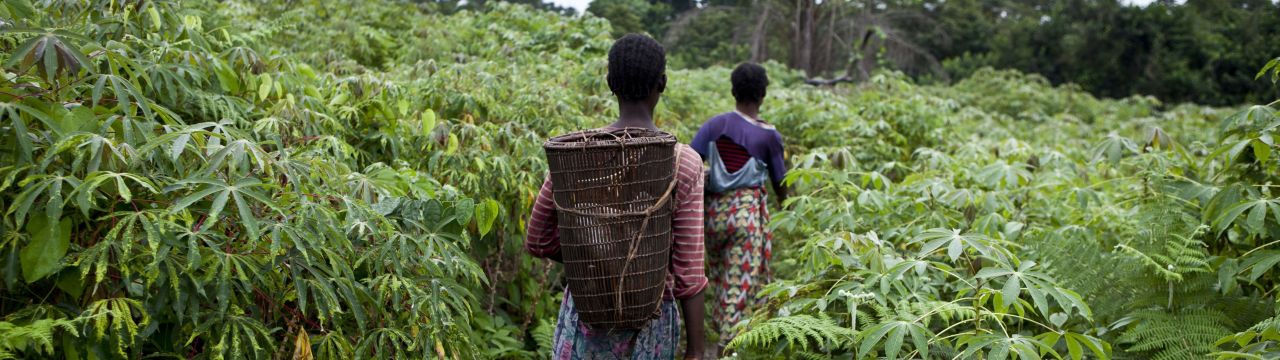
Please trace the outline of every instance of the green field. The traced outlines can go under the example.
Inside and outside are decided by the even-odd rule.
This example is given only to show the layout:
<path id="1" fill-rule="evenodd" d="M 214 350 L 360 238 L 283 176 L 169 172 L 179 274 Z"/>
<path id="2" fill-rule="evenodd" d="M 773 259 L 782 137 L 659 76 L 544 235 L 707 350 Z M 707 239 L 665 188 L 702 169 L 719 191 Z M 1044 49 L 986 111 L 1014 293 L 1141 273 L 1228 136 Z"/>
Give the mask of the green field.
<path id="1" fill-rule="evenodd" d="M 0 225 L 0 358 L 318 358 L 547 359 L 563 287 L 559 266 L 528 256 L 522 248 L 524 221 L 546 170 L 541 144 L 549 136 L 610 123 L 618 110 L 603 77 L 612 28 L 603 18 L 563 15 L 495 2 L 482 11 L 443 12 L 429 3 L 203 1 L 4 1 L 0 7 Z M 769 61 L 771 88 L 762 112 L 786 138 L 793 197 L 773 214 L 776 281 L 767 286 L 764 310 L 742 325 L 729 350 L 741 358 L 1135 359 L 1274 358 L 1280 355 L 1280 185 L 1277 104 L 1225 108 L 1166 103 L 1151 97 L 1098 98 L 1072 85 L 1055 86 L 1038 75 L 985 68 L 950 83 L 922 84 L 899 72 L 879 71 L 864 82 L 827 87 L 806 86 L 802 72 Z M 670 83 L 656 114 L 658 125 L 687 142 L 705 118 L 732 109 L 727 68 L 669 69 Z"/>

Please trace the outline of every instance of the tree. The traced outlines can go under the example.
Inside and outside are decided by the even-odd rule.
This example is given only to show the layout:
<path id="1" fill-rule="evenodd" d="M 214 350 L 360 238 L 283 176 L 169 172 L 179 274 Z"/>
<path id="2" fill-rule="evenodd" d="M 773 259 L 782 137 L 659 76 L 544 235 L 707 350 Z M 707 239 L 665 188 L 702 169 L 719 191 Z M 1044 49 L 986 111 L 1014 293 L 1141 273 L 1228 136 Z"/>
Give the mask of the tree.
<path id="1" fill-rule="evenodd" d="M 1116 1 L 1069 1 L 1057 2 L 960 0 L 930 3 L 924 11 L 940 25 L 938 32 L 917 32 L 911 36 L 947 63 L 947 69 L 960 78 L 985 65 L 1039 73 L 1056 83 L 1076 83 L 1097 94 L 1113 97 L 1124 97 L 1133 94 L 1153 95 L 1168 102 L 1191 101 L 1221 105 L 1263 101 L 1278 92 L 1252 80 L 1255 64 L 1266 60 L 1264 49 L 1280 47 L 1280 5 L 1269 1 L 1239 0 L 1198 0 L 1182 4 L 1167 1 L 1157 2 L 1145 7 L 1125 6 Z"/>
<path id="2" fill-rule="evenodd" d="M 628 33 L 647 33 L 653 36 L 659 36 L 665 32 L 672 15 L 672 6 L 664 2 L 653 2 L 646 0 L 594 0 L 588 5 L 587 12 L 609 20 L 613 27 L 613 34 L 615 38 Z"/>

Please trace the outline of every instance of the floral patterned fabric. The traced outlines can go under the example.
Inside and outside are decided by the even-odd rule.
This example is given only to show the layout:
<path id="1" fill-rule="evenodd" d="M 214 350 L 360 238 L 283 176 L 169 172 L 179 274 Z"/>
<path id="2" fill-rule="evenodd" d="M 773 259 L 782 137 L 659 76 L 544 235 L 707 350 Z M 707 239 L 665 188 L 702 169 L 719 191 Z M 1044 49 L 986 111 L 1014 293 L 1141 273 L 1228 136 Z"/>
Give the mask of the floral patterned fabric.
<path id="1" fill-rule="evenodd" d="M 757 301 L 757 293 L 772 277 L 767 264 L 771 257 L 772 233 L 765 228 L 770 218 L 766 206 L 766 192 L 760 187 L 739 188 L 721 194 L 707 193 L 706 198 L 706 234 L 709 274 L 717 298 L 712 313 L 712 327 L 718 331 L 721 347 L 733 337 L 732 327 L 740 321 L 749 316 Z"/>
<path id="2" fill-rule="evenodd" d="M 674 300 L 663 300 L 659 318 L 650 321 L 646 327 L 636 330 L 595 331 L 580 323 L 572 298 L 567 289 L 558 316 L 558 321 L 553 339 L 553 359 L 563 360 L 632 359 L 639 360 L 674 359 L 680 337 L 680 315 Z"/>

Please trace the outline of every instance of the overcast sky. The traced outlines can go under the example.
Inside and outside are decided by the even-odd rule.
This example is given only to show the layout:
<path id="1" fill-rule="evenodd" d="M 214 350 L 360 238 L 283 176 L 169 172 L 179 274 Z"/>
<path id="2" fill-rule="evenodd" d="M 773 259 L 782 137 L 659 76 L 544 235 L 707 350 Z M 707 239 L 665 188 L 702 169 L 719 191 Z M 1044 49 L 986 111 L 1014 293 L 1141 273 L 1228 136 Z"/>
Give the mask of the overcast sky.
<path id="1" fill-rule="evenodd" d="M 580 13 L 584 12 L 591 0 L 550 0 L 552 3 L 563 6 L 571 7 L 575 9 Z"/>
<path id="2" fill-rule="evenodd" d="M 578 13 L 583 13 L 587 7 L 591 0 L 550 0 L 550 2 L 563 6 L 571 7 L 577 9 Z M 1155 0 L 1121 0 L 1121 2 L 1129 4 L 1144 5 L 1149 4 Z"/>

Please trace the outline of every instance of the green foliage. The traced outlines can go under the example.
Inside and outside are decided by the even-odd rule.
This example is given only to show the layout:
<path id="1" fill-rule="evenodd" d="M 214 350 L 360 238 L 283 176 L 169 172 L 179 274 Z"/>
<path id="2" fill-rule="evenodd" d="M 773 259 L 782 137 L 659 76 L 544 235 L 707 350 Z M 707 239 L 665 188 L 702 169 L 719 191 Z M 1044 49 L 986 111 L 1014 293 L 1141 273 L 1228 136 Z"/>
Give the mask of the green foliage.
<path id="1" fill-rule="evenodd" d="M 55 333 L 64 332 L 69 336 L 78 336 L 73 322 L 66 319 L 42 319 L 23 325 L 16 325 L 12 323 L 0 321 L 0 359 L 18 359 L 15 354 L 26 351 L 33 351 L 30 353 L 45 355 L 51 355 L 55 353 Z"/>
<path id="2" fill-rule="evenodd" d="M 1280 82 L 1280 58 L 1276 58 L 1267 62 L 1258 73 L 1254 78 L 1260 79 L 1264 77 L 1269 70 L 1271 73 L 1270 79 L 1272 83 Z"/>
<path id="3" fill-rule="evenodd" d="M 820 349 L 838 349 L 853 343 L 854 332 L 836 325 L 828 319 L 821 319 L 806 315 L 799 315 L 774 318 L 751 327 L 751 329 L 734 338 L 728 344 L 728 349 L 745 348 L 770 348 L 776 345 L 785 343 L 788 347 L 799 350 Z"/>
<path id="4" fill-rule="evenodd" d="M 42 216 L 37 216 L 30 219 L 27 225 L 27 230 L 31 235 L 30 241 L 27 245 L 19 254 L 21 262 L 23 266 L 22 270 L 24 278 L 28 283 L 34 282 L 47 276 L 61 267 L 60 261 L 65 256 L 68 249 L 71 232 L 71 223 L 69 219 L 53 222 Z"/>
<path id="5" fill-rule="evenodd" d="M 306 1 L 287 3 L 231 1 L 141 2 L 5 2 L 0 13 L 15 14 L 13 31 L 0 32 L 0 210 L 0 355 L 15 358 L 262 358 L 290 356 L 324 358 L 544 358 L 549 351 L 561 289 L 557 267 L 523 254 L 524 222 L 545 169 L 539 145 L 551 134 L 604 125 L 617 111 L 603 78 L 611 28 L 594 16 L 572 17 L 500 3 L 444 15 L 439 4 Z M 1074 87 L 1052 87 L 1044 77 L 986 69 L 954 86 L 918 85 L 898 73 L 877 73 L 861 86 L 818 89 L 800 84 L 801 74 L 768 62 L 773 81 L 763 115 L 786 135 L 794 195 L 774 218 L 777 280 L 765 287 L 762 306 L 729 343 L 743 357 L 1035 358 L 1264 357 L 1275 350 L 1276 238 L 1278 234 L 1274 108 L 1216 109 L 1188 105 L 1166 108 L 1150 98 L 1098 99 Z M 726 68 L 672 71 L 657 123 L 686 140 L 704 119 L 730 108 Z M 1194 337 L 1172 342 L 1174 323 L 1194 320 Z"/>
<path id="6" fill-rule="evenodd" d="M 745 19 L 751 19 L 748 15 L 748 9 L 736 7 L 722 7 L 710 6 L 683 13 L 677 15 L 660 38 L 668 47 L 668 62 L 672 67 L 693 69 L 714 66 L 734 67 L 740 62 L 751 58 L 750 46 L 737 41 L 725 41 L 736 36 L 743 37 Z M 618 23 L 610 19 L 611 24 Z"/>
<path id="7" fill-rule="evenodd" d="M 1272 317 L 1256 324 L 1244 331 L 1224 337 L 1214 344 L 1220 346 L 1231 344 L 1241 347 L 1236 351 L 1220 351 L 1215 353 L 1218 359 L 1259 359 L 1270 358 L 1280 355 L 1280 351 L 1277 347 L 1277 343 L 1280 343 L 1280 318 Z"/>
<path id="8" fill-rule="evenodd" d="M 305 12 L 254 3 L 170 2 L 65 4 L 45 2 L 28 9 L 42 16 L 19 18 L 23 30 L 4 33 L 5 77 L 0 86 L 4 127 L 0 174 L 4 178 L 2 255 L 6 295 L 0 307 L 10 317 L 28 313 L 7 332 L 5 356 L 128 358 L 157 355 L 211 358 L 264 358 L 293 350 L 333 358 L 390 358 L 428 354 L 466 357 L 478 353 L 470 320 L 485 274 L 468 253 L 470 239 L 493 235 L 503 209 L 493 198 L 475 199 L 436 177 L 427 161 L 408 162 L 396 156 L 401 150 L 430 151 L 446 147 L 434 139 L 433 111 L 443 107 L 443 95 L 369 75 L 343 76 L 344 65 L 302 62 L 323 50 L 286 47 L 291 37 L 315 38 L 307 29 L 275 20 Z M 375 67 L 395 61 L 386 29 L 366 28 L 348 54 Z M 410 6 L 392 6 L 400 20 L 429 16 Z M 358 18 L 333 27 L 364 21 L 397 22 L 388 10 L 378 18 Z M 309 10 L 329 10 L 324 3 L 301 4 Z M 293 340 L 311 333 L 316 342 Z M 47 294 L 31 299 L 15 294 Z"/>
<path id="9" fill-rule="evenodd" d="M 1280 96 L 1280 89 L 1258 79 L 1280 80 L 1280 64 L 1269 51 L 1280 46 L 1280 5 L 1270 0 L 1223 0 L 1131 2 L 1118 0 L 1045 2 L 1002 0 L 954 0 L 760 1 L 716 0 L 643 23 L 649 28 L 668 28 L 661 39 L 668 47 L 672 65 L 688 68 L 732 64 L 745 59 L 782 61 L 815 77 L 849 76 L 861 81 L 873 67 L 903 71 L 923 81 L 978 80 L 983 68 L 1009 69 L 1038 74 L 1053 84 L 1075 84 L 1098 96 L 1116 98 L 1146 95 L 1171 104 L 1189 102 L 1222 106 L 1269 102 Z M 634 29 L 644 11 L 633 11 L 627 16 L 598 14 L 610 20 L 617 28 Z M 1022 86 L 1005 90 L 1020 91 Z"/>
<path id="10" fill-rule="evenodd" d="M 796 166 L 787 179 L 797 190 L 787 210 L 775 214 L 780 279 L 766 288 L 767 307 L 747 324 L 805 316 L 829 320 L 857 334 L 855 346 L 816 349 L 809 344 L 791 345 L 753 329 L 740 335 L 772 346 L 738 348 L 745 356 L 782 357 L 795 351 L 826 356 L 955 358 L 1201 358 L 1211 354 L 1260 356 L 1275 350 L 1273 340 L 1262 340 L 1263 327 L 1249 334 L 1246 326 L 1274 317 L 1272 269 L 1280 262 L 1272 250 L 1277 221 L 1270 211 L 1274 158 L 1259 157 L 1251 149 L 1230 157 L 1228 151 L 1242 138 L 1255 140 L 1269 133 L 1272 110 L 1253 108 L 1253 115 L 1186 107 L 1159 113 L 1150 99 L 1099 100 L 1072 87 L 1053 88 L 1040 78 L 983 69 L 983 75 L 961 81 L 957 87 L 928 88 L 881 79 L 873 87 L 852 93 L 850 99 L 882 91 L 879 99 L 902 108 L 885 114 L 874 111 L 880 103 L 848 104 L 844 108 L 859 110 L 845 119 L 795 120 L 784 115 L 772 118 L 780 128 L 800 132 L 788 138 Z M 911 130 L 920 119 L 943 118 L 947 133 Z M 1178 331 L 1183 318 L 1194 322 L 1188 337 Z M 1206 122 L 1224 122 L 1221 132 L 1203 131 Z M 820 134 L 845 129 L 838 141 Z M 878 133 L 858 130 L 879 120 Z M 814 107 L 830 109 L 829 103 L 808 99 Z M 791 94 L 776 94 L 784 109 Z M 926 96 L 954 96 L 950 103 Z M 1242 351 L 1226 350 L 1234 342 Z"/>
<path id="11" fill-rule="evenodd" d="M 903 9 L 919 11 L 937 25 L 911 34 L 912 38 L 946 61 L 955 78 L 965 77 L 983 65 L 1038 73 L 1057 83 L 1075 83 L 1100 96 L 1123 97 L 1138 94 L 1154 96 L 1166 102 L 1193 102 L 1216 105 L 1268 102 L 1280 95 L 1275 88 L 1255 80 L 1258 67 L 1270 59 L 1267 50 L 1277 46 L 1276 30 L 1280 20 L 1277 3 L 1265 1 L 1217 1 L 1153 2 L 1139 7 L 1122 1 L 1071 1 L 1041 4 L 1013 1 L 926 1 L 929 6 Z"/>
<path id="12" fill-rule="evenodd" d="M 1143 311 L 1134 312 L 1129 318 L 1121 321 L 1133 320 L 1138 324 L 1125 331 L 1118 341 L 1132 344 L 1127 349 L 1132 352 L 1147 354 L 1153 359 L 1196 359 L 1215 351 L 1214 343 L 1220 338 L 1226 336 L 1232 320 L 1219 312 L 1211 310 L 1190 310 L 1171 313 L 1160 311 Z"/>
<path id="13" fill-rule="evenodd" d="M 586 11 L 591 14 L 609 20 L 612 28 L 612 34 L 615 38 L 630 33 L 646 33 L 659 38 L 665 33 L 667 24 L 672 16 L 672 10 L 666 2 L 658 2 L 643 0 L 599 0 L 591 1 Z"/>

